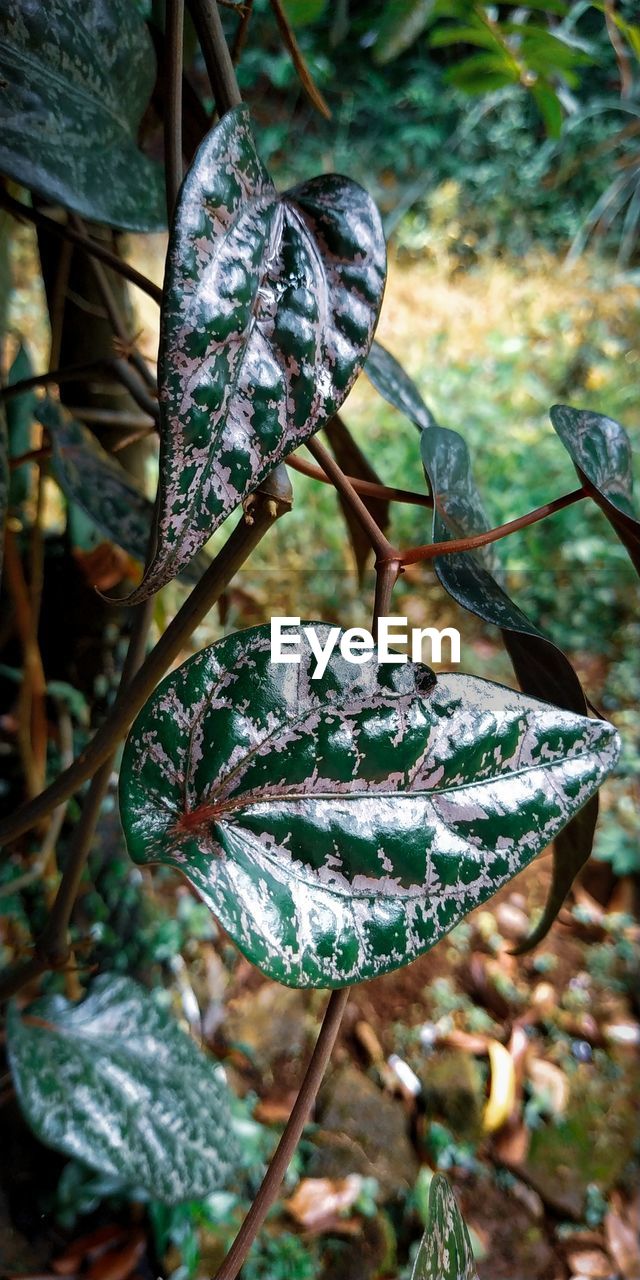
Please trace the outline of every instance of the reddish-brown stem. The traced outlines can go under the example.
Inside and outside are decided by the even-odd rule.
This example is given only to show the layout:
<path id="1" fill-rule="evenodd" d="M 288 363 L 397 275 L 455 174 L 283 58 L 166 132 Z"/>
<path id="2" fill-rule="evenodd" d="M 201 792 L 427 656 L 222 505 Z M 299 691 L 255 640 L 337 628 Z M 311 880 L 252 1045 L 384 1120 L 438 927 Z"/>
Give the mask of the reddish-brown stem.
<path id="1" fill-rule="evenodd" d="M 432 498 L 428 495 L 375 483 L 357 478 L 350 475 L 345 476 L 356 493 L 362 496 L 415 505 L 429 508 L 433 506 Z M 334 483 L 323 470 L 295 454 L 291 454 L 285 459 L 286 465 L 299 473 L 329 485 Z"/>
<path id="2" fill-rule="evenodd" d="M 25 205 L 4 190 L 0 190 L 0 205 L 17 218 L 28 221 L 82 248 L 95 258 L 99 259 L 144 292 L 160 305 L 162 298 L 162 289 L 103 245 L 85 233 Z"/>
<path id="3" fill-rule="evenodd" d="M 406 551 L 395 552 L 402 565 L 406 565 L 431 560 L 441 555 L 459 553 L 474 550 L 499 540 L 544 519 L 587 496 L 586 491 L 582 487 L 547 503 L 524 515 L 486 532 L 465 538 L 423 545 Z"/>
<path id="4" fill-rule="evenodd" d="M 264 1221 L 270 1208 L 276 1199 L 283 1179 L 308 1119 L 335 1042 L 349 994 L 349 987 L 331 992 L 316 1045 L 291 1114 L 257 1195 L 225 1260 L 215 1276 L 215 1280 L 235 1280 Z"/>
<path id="5" fill-rule="evenodd" d="M 369 538 L 376 555 L 377 561 L 395 561 L 399 559 L 399 553 L 393 548 L 365 505 L 349 479 L 343 472 L 339 465 L 316 437 L 311 437 L 306 443 L 307 448 L 344 499 L 348 504 Z"/>
<path id="6" fill-rule="evenodd" d="M 9 467 L 12 472 L 25 463 L 45 461 L 52 456 L 52 450 L 48 447 L 42 447 L 44 448 L 34 449 L 16 457 L 10 459 L 9 463 Z"/>

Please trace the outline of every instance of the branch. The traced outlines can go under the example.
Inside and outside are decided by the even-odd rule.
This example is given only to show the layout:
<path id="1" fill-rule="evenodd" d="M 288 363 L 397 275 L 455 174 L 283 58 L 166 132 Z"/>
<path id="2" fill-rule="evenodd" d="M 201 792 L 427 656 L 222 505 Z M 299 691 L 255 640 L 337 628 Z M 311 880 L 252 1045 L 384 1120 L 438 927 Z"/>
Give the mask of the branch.
<path id="1" fill-rule="evenodd" d="M 144 292 L 160 305 L 162 298 L 162 289 L 109 249 L 86 234 L 23 204 L 4 190 L 0 188 L 0 207 L 4 208 L 16 218 L 26 220 L 83 249 L 95 258 L 99 259 Z"/>
<path id="2" fill-rule="evenodd" d="M 309 100 L 316 110 L 326 119 L 332 119 L 332 113 L 323 95 L 315 83 L 282 4 L 280 0 L 269 0 L 283 41 L 288 51 L 302 86 Z"/>
<path id="3" fill-rule="evenodd" d="M 282 483 L 282 473 L 277 469 L 253 496 L 249 516 L 244 515 L 225 545 L 204 574 L 134 678 L 126 692 L 119 692 L 107 718 L 80 756 L 37 797 L 0 822 L 0 843 L 5 843 L 27 831 L 54 808 L 80 788 L 85 781 L 94 775 L 126 733 L 132 722 L 167 670 L 180 653 L 185 643 L 273 523 L 291 507 L 291 490 Z"/>
<path id="4" fill-rule="evenodd" d="M 460 539 L 452 539 L 444 542 L 427 544 L 409 550 L 396 553 L 402 565 L 406 565 L 431 560 L 441 555 L 468 552 L 485 546 L 544 519 L 587 496 L 585 490 L 581 487 L 505 524 L 480 534 Z"/>
<path id="5" fill-rule="evenodd" d="M 349 994 L 349 987 L 331 992 L 316 1044 L 295 1103 L 277 1148 L 255 1199 L 230 1250 L 214 1280 L 235 1280 L 266 1217 L 277 1196 L 283 1179 L 309 1116 L 335 1042 Z"/>
<path id="6" fill-rule="evenodd" d="M 379 561 L 397 561 L 400 555 L 391 545 L 369 512 L 356 490 L 337 463 L 316 437 L 311 437 L 306 443 L 307 448 L 338 491 L 350 507 L 368 536 Z"/>

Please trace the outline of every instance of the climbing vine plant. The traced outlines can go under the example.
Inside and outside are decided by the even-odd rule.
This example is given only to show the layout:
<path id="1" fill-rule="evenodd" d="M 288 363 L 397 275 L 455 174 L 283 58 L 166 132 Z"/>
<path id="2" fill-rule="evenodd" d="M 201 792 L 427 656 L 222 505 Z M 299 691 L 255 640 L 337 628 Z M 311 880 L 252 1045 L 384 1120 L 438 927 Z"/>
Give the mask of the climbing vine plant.
<path id="1" fill-rule="evenodd" d="M 169 244 L 163 290 L 144 278 L 81 221 L 150 231 L 162 220 L 161 169 L 138 148 L 137 130 L 152 90 L 153 47 L 140 11 L 127 0 L 88 0 L 80 17 L 66 0 L 35 8 L 24 0 L 0 0 L 1 203 L 6 210 L 79 247 L 91 263 L 119 344 L 101 372 L 123 383 L 156 425 L 161 448 L 156 508 L 122 468 L 64 408 L 57 394 L 73 370 L 33 375 L 22 351 L 2 393 L 0 496 L 10 516 L 23 461 L 7 454 L 23 423 L 37 416 L 45 435 L 38 462 L 101 531 L 147 567 L 131 597 L 132 636 L 116 702 L 83 753 L 0 822 L 4 846 L 49 821 L 61 803 L 90 782 L 49 914 L 29 953 L 2 976 L 10 1065 L 23 1114 L 42 1141 L 170 1204 L 222 1187 L 237 1160 L 225 1077 L 136 982 L 102 973 L 79 1000 L 47 995 L 28 1003 L 25 988 L 70 961 L 69 926 L 117 749 L 126 736 L 119 783 L 120 814 L 130 856 L 141 865 L 165 864 L 181 871 L 248 959 L 276 982 L 332 990 L 319 1038 L 293 1113 L 247 1220 L 217 1276 L 233 1280 L 268 1210 L 308 1116 L 338 1029 L 350 986 L 412 962 L 554 841 L 554 877 L 547 907 L 526 946 L 544 936 L 592 846 L 599 786 L 616 762 L 620 743 L 611 725 L 593 715 L 570 661 L 508 597 L 492 554 L 492 542 L 580 499 L 597 503 L 638 568 L 639 522 L 633 507 L 629 442 L 623 427 L 603 415 L 555 405 L 551 420 L 578 473 L 579 488 L 497 530 L 490 530 L 463 438 L 437 423 L 403 368 L 373 339 L 385 284 L 386 250 L 378 212 L 367 193 L 347 178 L 326 174 L 279 194 L 258 155 L 249 110 L 241 103 L 215 0 L 193 0 L 190 6 L 219 115 L 188 158 L 182 124 L 182 3 L 167 0 L 163 42 L 165 183 Z M 267 626 L 231 634 L 166 675 L 187 640 L 258 543 L 291 507 L 290 468 L 306 470 L 337 489 L 360 565 L 371 548 L 377 568 L 372 630 L 389 611 L 394 585 L 406 564 L 431 561 L 444 592 L 502 632 L 521 691 L 462 674 L 437 676 L 421 663 L 385 664 L 375 651 L 356 667 L 344 659 L 339 631 L 320 676 L 308 644 L 295 667 L 274 664 Z M 399 492 L 381 483 L 337 414 L 361 373 L 414 425 L 425 474 L 425 493 Z M 468 1236 L 445 1181 L 433 1181 L 429 1225 L 414 1268 L 417 1280 L 475 1275 Z M 157 384 L 114 308 L 104 266 L 154 297 L 162 309 Z M 385 533 L 389 503 L 398 500 L 432 507 L 432 542 L 407 548 L 392 546 Z M 156 591 L 180 573 L 196 585 L 152 650 L 146 644 Z M 198 555 L 215 528 L 236 511 L 236 526 L 215 560 Z M 308 91 L 315 96 L 295 41 L 289 43 Z M 324 646 L 331 630 L 318 620 L 315 635 Z"/>

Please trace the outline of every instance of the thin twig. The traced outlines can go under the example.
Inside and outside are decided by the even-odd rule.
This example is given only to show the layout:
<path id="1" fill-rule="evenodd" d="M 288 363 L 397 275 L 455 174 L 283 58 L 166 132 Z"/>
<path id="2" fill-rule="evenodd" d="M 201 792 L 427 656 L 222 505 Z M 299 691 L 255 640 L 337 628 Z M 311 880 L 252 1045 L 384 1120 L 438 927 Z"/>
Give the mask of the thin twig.
<path id="1" fill-rule="evenodd" d="M 307 448 L 351 508 L 370 539 L 378 561 L 393 561 L 399 559 L 399 554 L 392 546 L 373 518 L 353 486 L 337 463 L 316 437 L 311 437 L 306 443 Z"/>
<path id="2" fill-rule="evenodd" d="M 316 110 L 326 119 L 331 119 L 332 113 L 323 95 L 315 83 L 282 4 L 280 0 L 270 0 L 271 5 L 281 36 L 290 56 L 302 86 L 309 100 Z"/>
<path id="3" fill-rule="evenodd" d="M 251 523 L 244 516 L 159 640 L 125 693 L 117 696 L 106 720 L 73 765 L 62 773 L 34 800 L 21 806 L 14 814 L 0 822 L 0 843 L 3 844 L 28 830 L 55 807 L 79 789 L 86 780 L 94 775 L 127 731 L 133 720 L 171 664 L 179 655 L 192 632 L 200 623 L 275 520 L 291 508 L 291 498 L 280 494 L 273 496 L 270 477 L 255 495 L 251 510 Z"/>
<path id="4" fill-rule="evenodd" d="M 65 368 L 53 369 L 41 374 L 31 376 L 0 388 L 0 402 L 5 402 L 20 396 L 29 390 L 54 383 L 60 385 L 76 381 L 85 381 L 88 375 L 110 369 L 115 365 L 117 358 L 113 357 L 100 360 L 87 362 L 71 365 Z"/>
<path id="5" fill-rule="evenodd" d="M 331 992 L 316 1044 L 295 1103 L 275 1153 L 270 1163 L 260 1188 L 234 1242 L 221 1267 L 216 1274 L 215 1280 L 235 1280 L 262 1225 L 270 1208 L 276 1199 L 283 1179 L 308 1119 L 335 1042 L 349 995 L 349 987 Z"/>
<path id="6" fill-rule="evenodd" d="M 105 246 L 83 232 L 25 205 L 0 187 L 0 205 L 18 219 L 23 219 L 80 247 L 95 258 L 99 259 L 160 304 L 162 300 L 162 289 Z"/>
<path id="7" fill-rule="evenodd" d="M 218 113 L 220 118 L 242 102 L 233 65 L 224 34 L 216 0 L 189 0 L 189 7 L 199 40 Z"/>
<path id="8" fill-rule="evenodd" d="M 167 92 L 165 110 L 164 134 L 165 178 L 168 223 L 171 223 L 178 194 L 183 178 L 182 107 L 183 37 L 184 25 L 184 0 L 166 0 Z"/>
<path id="9" fill-rule="evenodd" d="M 245 44 L 250 21 L 252 14 L 254 0 L 247 0 L 244 6 L 240 22 L 237 28 L 231 51 L 231 57 L 234 68 L 238 63 Z"/>
<path id="10" fill-rule="evenodd" d="M 396 554 L 402 565 L 406 565 L 431 560 L 442 555 L 455 554 L 471 551 L 500 540 L 521 529 L 525 528 L 586 497 L 586 491 L 582 487 L 551 501 L 520 517 L 483 533 L 464 538 L 423 545 L 406 551 L 400 551 Z"/>
<path id="11" fill-rule="evenodd" d="M 350 475 L 345 476 L 352 487 L 360 496 L 415 505 L 431 509 L 434 501 L 428 495 L 384 485 L 360 479 Z M 295 454 L 291 454 L 285 460 L 286 465 L 303 475 L 333 486 L 333 482 L 327 474 L 319 467 L 312 464 Z"/>

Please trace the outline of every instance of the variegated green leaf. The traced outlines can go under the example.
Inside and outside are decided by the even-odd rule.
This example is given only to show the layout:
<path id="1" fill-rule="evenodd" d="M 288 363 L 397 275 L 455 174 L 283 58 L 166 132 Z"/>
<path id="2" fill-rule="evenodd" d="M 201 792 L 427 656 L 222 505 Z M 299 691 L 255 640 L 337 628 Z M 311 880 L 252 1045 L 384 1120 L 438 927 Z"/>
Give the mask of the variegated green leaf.
<path id="1" fill-rule="evenodd" d="M 65 412 L 57 402 L 48 398 L 37 403 L 36 417 L 48 430 L 52 446 L 52 472 L 65 496 L 80 507 L 104 536 L 122 548 L 133 558 L 144 563 L 146 557 L 153 521 L 154 507 L 131 476 L 99 443 L 93 433 Z M 195 559 L 185 570 L 184 576 L 189 582 L 197 579 L 209 562 L 203 554 Z"/>
<path id="2" fill-rule="evenodd" d="M 508 596 L 501 585 L 493 548 L 489 545 L 473 553 L 443 555 L 433 560 L 435 571 L 444 589 L 460 605 L 486 622 L 500 628 L 519 683 L 525 693 L 553 702 L 570 711 L 586 716 L 588 709 L 584 693 L 574 669 L 565 654 L 539 630 Z M 491 526 L 473 479 L 467 445 L 457 433 L 436 426 L 421 437 L 422 458 L 434 499 L 432 532 L 434 543 L 475 535 Z M 541 940 L 549 930 L 578 872 L 590 856 L 598 811 L 598 799 L 595 795 L 556 838 L 552 883 L 543 915 L 530 936 L 519 946 L 518 951 L 527 950 Z"/>
<path id="3" fill-rule="evenodd" d="M 9 1061 L 18 1100 L 29 1125 L 42 1142 L 119 1181 L 129 1189 L 146 1191 L 155 1199 L 168 1203 L 201 1197 L 221 1187 L 233 1172 L 239 1158 L 230 1124 L 230 1098 L 223 1069 L 199 1049 L 148 991 L 124 975 L 104 974 L 95 980 L 88 996 L 79 1004 L 71 1004 L 61 996 L 42 998 L 21 1013 L 15 1005 L 10 1007 L 7 1024 Z"/>
<path id="4" fill-rule="evenodd" d="M 367 356 L 380 307 L 385 279 L 386 253 L 379 215 L 367 193 L 350 180 L 333 175 L 316 178 L 279 196 L 258 156 L 245 106 L 230 111 L 202 143 L 182 188 L 169 244 L 160 345 L 161 458 L 156 552 L 136 599 L 141 599 L 169 580 L 198 550 L 224 518 L 296 447 L 322 426 L 344 400 Z"/>
<path id="5" fill-rule="evenodd" d="M 128 0 L 84 0 L 80 5 L 58 0 L 35 3 L 31 0 L 0 0 L 0 172 L 39 194 L 97 222 L 134 230 L 155 230 L 165 225 L 162 169 L 142 154 L 136 141 L 139 124 L 150 97 L 155 77 L 155 56 L 151 39 L 138 9 Z"/>
<path id="6" fill-rule="evenodd" d="M 610 725 L 580 717 L 464 674 L 436 677 L 422 665 L 378 663 L 374 656 L 358 667 L 335 651 L 320 679 L 305 634 L 298 665 L 270 661 L 270 628 L 264 626 L 230 636 L 192 658 L 163 681 L 136 720 L 125 747 L 120 784 L 121 814 L 129 851 L 138 863 L 162 862 L 183 872 L 246 956 L 270 976 L 291 986 L 340 987 L 398 968 L 433 946 L 449 929 L 531 861 L 593 793 L 617 758 L 619 739 Z M 313 624 L 318 644 L 326 645 L 332 629 L 323 624 Z"/>
<path id="7" fill-rule="evenodd" d="M 594 500 L 602 510 L 627 550 L 636 569 L 640 574 L 640 518 L 636 513 L 633 498 L 633 478 L 631 444 L 626 430 L 616 421 L 597 413 L 556 404 L 550 411 L 552 424 L 571 457 L 579 477 Z"/>
<path id="8" fill-rule="evenodd" d="M 436 1174 L 430 1184 L 428 1222 L 415 1262 L 411 1280 L 478 1280 L 472 1248 L 467 1229 L 449 1184 L 441 1174 Z"/>
<path id="9" fill-rule="evenodd" d="M 397 360 L 378 342 L 374 340 L 364 367 L 364 372 L 380 395 L 394 407 L 407 416 L 420 431 L 434 425 L 435 420 L 423 400 L 415 384 Z"/>

